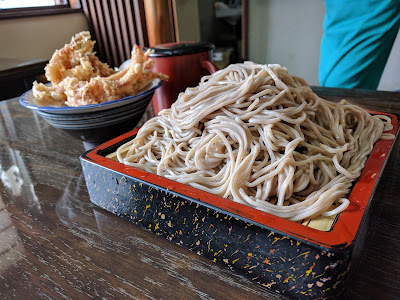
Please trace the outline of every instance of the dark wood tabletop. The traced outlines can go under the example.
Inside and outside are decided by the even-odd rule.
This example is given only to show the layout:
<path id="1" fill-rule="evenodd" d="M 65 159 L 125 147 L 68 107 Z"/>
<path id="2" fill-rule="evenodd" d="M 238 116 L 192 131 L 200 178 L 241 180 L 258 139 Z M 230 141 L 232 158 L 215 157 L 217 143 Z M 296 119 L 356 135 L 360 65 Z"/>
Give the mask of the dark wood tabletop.
<path id="1" fill-rule="evenodd" d="M 0 57 L 0 101 L 6 99 L 20 95 L 31 88 L 33 81 L 45 82 L 44 73 L 44 68 L 48 62 L 48 59 L 32 59 L 28 58 L 26 59 L 8 58 Z"/>
<path id="2" fill-rule="evenodd" d="M 0 102 L 0 299 L 88 299 L 95 298 L 114 299 L 281 299 L 282 297 L 243 276 L 187 250 L 99 208 L 91 204 L 82 173 L 79 157 L 85 150 L 82 142 L 47 124 L 39 115 L 21 106 L 16 98 Z M 372 201 L 364 247 L 356 253 L 357 260 L 352 267 L 344 298 L 349 299 L 400 299 L 400 145 L 397 139 Z M 365 108 L 400 114 L 400 93 L 336 89 L 314 87 L 315 91 L 329 100 L 336 101 L 344 98 Z"/>

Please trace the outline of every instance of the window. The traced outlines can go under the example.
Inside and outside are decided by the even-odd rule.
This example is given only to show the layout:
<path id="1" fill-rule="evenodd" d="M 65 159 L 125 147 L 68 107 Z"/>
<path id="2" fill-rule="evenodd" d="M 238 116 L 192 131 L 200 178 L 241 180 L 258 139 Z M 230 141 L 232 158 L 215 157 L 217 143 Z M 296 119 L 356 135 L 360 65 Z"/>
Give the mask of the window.
<path id="1" fill-rule="evenodd" d="M 64 5 L 68 4 L 68 0 L 60 0 L 62 1 L 56 0 L 0 0 L 0 9 L 10 9 L 19 8 L 36 7 L 49 6 L 60 5 Z"/>
<path id="2" fill-rule="evenodd" d="M 50 15 L 71 13 L 75 13 L 79 11 L 80 7 L 79 0 L 0 0 L 0 19 L 6 19 L 26 17 L 33 17 L 37 16 Z"/>

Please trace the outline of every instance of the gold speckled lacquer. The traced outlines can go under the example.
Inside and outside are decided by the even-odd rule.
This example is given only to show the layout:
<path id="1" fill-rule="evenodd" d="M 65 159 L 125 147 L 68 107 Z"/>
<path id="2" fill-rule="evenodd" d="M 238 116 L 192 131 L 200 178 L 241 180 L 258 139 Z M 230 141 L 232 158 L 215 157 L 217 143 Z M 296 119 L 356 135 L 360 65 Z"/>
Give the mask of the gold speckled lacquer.
<path id="1" fill-rule="evenodd" d="M 335 297 L 343 291 L 347 275 L 350 269 L 353 250 L 361 244 L 367 216 L 367 211 L 372 195 L 390 151 L 393 141 L 381 140 L 377 142 L 359 179 L 354 185 L 349 197 L 350 205 L 344 212 L 332 219 L 328 229 L 321 230 L 308 225 L 304 222 L 293 222 L 246 206 L 120 163 L 110 158 L 119 145 L 133 138 L 138 130 L 134 130 L 101 145 L 81 155 L 81 161 L 91 201 L 98 206 L 138 225 L 215 262 L 221 263 L 236 271 L 243 273 L 251 279 L 279 293 L 298 299 L 326 299 Z M 394 128 L 391 133 L 396 134 L 398 130 L 398 120 L 395 115 L 387 114 L 391 117 Z"/>

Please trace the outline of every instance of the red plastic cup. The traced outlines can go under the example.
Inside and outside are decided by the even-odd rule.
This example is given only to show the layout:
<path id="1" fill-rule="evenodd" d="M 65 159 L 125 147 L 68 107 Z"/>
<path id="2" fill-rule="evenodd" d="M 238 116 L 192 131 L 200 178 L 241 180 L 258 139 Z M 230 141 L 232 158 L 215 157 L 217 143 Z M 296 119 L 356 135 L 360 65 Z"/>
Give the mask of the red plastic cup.
<path id="1" fill-rule="evenodd" d="M 150 48 L 155 52 L 150 56 L 154 63 L 153 71 L 159 72 L 168 75 L 169 79 L 163 82 L 162 86 L 156 90 L 153 99 L 153 109 L 156 116 L 162 110 L 170 107 L 176 100 L 180 92 L 184 92 L 187 87 L 194 87 L 198 85 L 203 76 L 214 73 L 219 69 L 211 62 L 214 45 L 210 43 L 200 42 L 181 42 L 179 43 L 173 43 L 158 45 Z"/>

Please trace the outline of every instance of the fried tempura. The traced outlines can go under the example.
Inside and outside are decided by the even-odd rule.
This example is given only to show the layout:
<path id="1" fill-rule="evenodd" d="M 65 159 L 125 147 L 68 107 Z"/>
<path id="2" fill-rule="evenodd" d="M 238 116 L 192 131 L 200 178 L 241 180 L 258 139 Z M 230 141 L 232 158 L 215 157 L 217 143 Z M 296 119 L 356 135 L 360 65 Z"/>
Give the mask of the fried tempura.
<path id="1" fill-rule="evenodd" d="M 72 38 L 70 43 L 65 45 L 61 50 L 56 50 L 45 69 L 47 79 L 54 84 L 58 84 L 67 77 L 74 77 L 80 80 L 88 80 L 97 76 L 106 77 L 116 72 L 106 64 L 101 62 L 95 55 L 93 51 L 95 41 L 92 41 L 90 33 L 86 31 L 77 34 Z"/>
<path id="2" fill-rule="evenodd" d="M 121 98 L 130 95 L 134 94 L 146 87 L 150 82 L 156 78 L 166 79 L 167 77 L 160 73 L 151 72 L 153 61 L 147 59 L 151 52 L 147 50 L 145 54 L 140 46 L 135 45 L 132 54 L 132 59 L 129 67 L 108 77 L 99 77 L 91 78 L 89 82 L 78 81 L 76 78 L 70 78 L 67 88 L 67 105 L 72 106 L 78 106 L 88 104 L 100 103 Z"/>
<path id="3" fill-rule="evenodd" d="M 35 103 L 39 105 L 59 105 L 78 106 L 90 104 L 95 104 L 118 99 L 126 96 L 133 95 L 140 91 L 156 78 L 167 79 L 166 75 L 160 73 L 152 72 L 153 61 L 147 58 L 151 53 L 149 49 L 145 54 L 140 46 L 135 45 L 132 53 L 132 57 L 130 66 L 122 71 L 116 72 L 110 68 L 107 64 L 100 62 L 93 51 L 94 43 L 91 39 L 89 32 L 82 32 L 74 36 L 70 43 L 65 45 L 62 49 L 56 51 L 45 69 L 46 73 L 46 77 L 52 84 L 52 86 L 47 86 L 41 83 L 34 82 L 33 89 L 33 93 L 36 99 Z"/>

